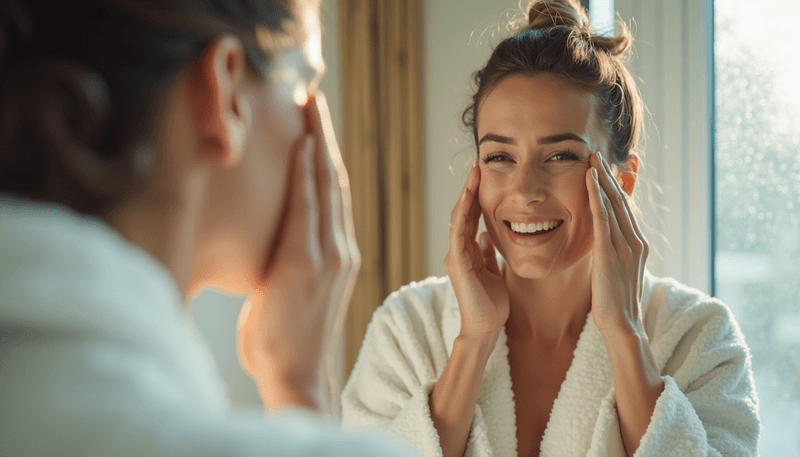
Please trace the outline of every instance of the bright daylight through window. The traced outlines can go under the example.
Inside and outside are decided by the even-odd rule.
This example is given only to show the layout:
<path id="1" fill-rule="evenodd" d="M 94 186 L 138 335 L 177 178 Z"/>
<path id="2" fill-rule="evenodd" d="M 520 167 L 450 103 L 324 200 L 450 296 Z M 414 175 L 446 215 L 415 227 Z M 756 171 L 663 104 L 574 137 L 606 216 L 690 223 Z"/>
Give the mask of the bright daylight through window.
<path id="1" fill-rule="evenodd" d="M 763 0 L 756 3 L 749 0 L 715 0 L 714 7 L 715 98 L 716 274 L 716 294 L 733 308 L 752 352 L 754 375 L 759 396 L 762 425 L 760 455 L 776 457 L 800 455 L 800 55 L 796 47 L 800 40 L 800 6 L 796 0 Z"/>

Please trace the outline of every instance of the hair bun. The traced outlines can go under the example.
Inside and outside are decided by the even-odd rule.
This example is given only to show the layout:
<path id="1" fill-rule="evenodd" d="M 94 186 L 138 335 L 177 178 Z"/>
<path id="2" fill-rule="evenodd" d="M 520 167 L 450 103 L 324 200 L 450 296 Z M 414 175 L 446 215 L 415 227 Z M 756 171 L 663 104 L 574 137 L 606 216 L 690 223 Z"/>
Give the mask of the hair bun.
<path id="1" fill-rule="evenodd" d="M 618 33 L 614 36 L 607 36 L 595 33 L 592 29 L 586 10 L 577 0 L 532 0 L 528 7 L 527 16 L 527 23 L 523 21 L 511 24 L 511 30 L 517 34 L 532 30 L 546 29 L 561 26 L 571 27 L 577 30 L 580 37 L 596 49 L 604 51 L 615 56 L 622 55 L 631 49 L 633 40 L 629 27 L 623 21 L 617 21 Z"/>
<path id="2" fill-rule="evenodd" d="M 583 7 L 575 0 L 534 0 L 529 4 L 527 17 L 528 23 L 523 30 L 529 30 L 544 29 L 559 26 L 565 26 L 579 28 L 588 30 L 590 26 L 588 17 Z"/>

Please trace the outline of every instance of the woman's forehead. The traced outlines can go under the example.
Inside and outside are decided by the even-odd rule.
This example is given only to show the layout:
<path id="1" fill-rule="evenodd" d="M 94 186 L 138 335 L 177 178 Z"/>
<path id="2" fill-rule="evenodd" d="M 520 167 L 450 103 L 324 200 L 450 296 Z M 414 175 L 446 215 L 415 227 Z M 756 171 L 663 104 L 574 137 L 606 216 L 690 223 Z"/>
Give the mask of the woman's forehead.
<path id="1" fill-rule="evenodd" d="M 574 85 L 561 81 L 557 75 L 540 74 L 535 76 L 513 75 L 505 78 L 496 84 L 487 95 L 479 108 L 478 117 L 478 125 L 479 137 L 488 132 L 503 134 L 518 134 L 522 132 L 537 137 L 541 137 L 564 133 L 574 133 L 581 137 L 588 135 L 598 126 L 596 120 L 596 98 L 589 92 L 578 88 Z"/>

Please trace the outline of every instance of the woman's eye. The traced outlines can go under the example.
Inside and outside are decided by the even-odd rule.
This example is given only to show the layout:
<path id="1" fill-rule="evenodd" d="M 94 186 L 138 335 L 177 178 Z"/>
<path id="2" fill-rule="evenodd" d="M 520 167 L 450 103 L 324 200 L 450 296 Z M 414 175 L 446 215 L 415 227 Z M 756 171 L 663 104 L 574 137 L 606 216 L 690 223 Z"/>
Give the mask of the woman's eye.
<path id="1" fill-rule="evenodd" d="M 550 159 L 552 161 L 574 161 L 578 160 L 578 156 L 574 153 L 567 151 L 563 151 L 565 152 L 560 152 L 553 155 Z"/>
<path id="2" fill-rule="evenodd" d="M 484 163 L 497 162 L 502 162 L 507 161 L 509 160 L 507 156 L 503 154 L 497 153 L 495 154 L 490 154 L 488 155 L 483 159 Z"/>

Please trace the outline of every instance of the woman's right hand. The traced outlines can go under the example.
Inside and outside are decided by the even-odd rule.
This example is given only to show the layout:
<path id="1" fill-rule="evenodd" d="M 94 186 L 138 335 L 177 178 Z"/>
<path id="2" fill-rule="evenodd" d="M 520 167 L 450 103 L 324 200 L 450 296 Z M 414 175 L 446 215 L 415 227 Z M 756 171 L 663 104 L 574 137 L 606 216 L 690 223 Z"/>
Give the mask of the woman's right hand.
<path id="1" fill-rule="evenodd" d="M 509 294 L 504 280 L 498 266 L 494 246 L 486 232 L 481 233 L 479 245 L 476 239 L 481 211 L 478 195 L 481 169 L 475 161 L 459 198 L 451 214 L 449 238 L 449 250 L 445 259 L 444 265 L 453 286 L 461 314 L 461 336 L 469 340 L 491 338 L 496 338 L 507 321 L 509 314 Z"/>
<path id="2" fill-rule="evenodd" d="M 294 152 L 292 172 L 283 218 L 270 259 L 265 259 L 266 272 L 240 313 L 237 340 L 240 360 L 245 370 L 256 382 L 262 399 L 271 410 L 290 404 L 318 408 L 326 406 L 324 363 L 333 343 L 341 328 L 360 267 L 361 260 L 354 233 L 348 176 L 334 136 L 328 108 L 323 96 L 319 94 L 305 106 L 309 133 Z"/>

